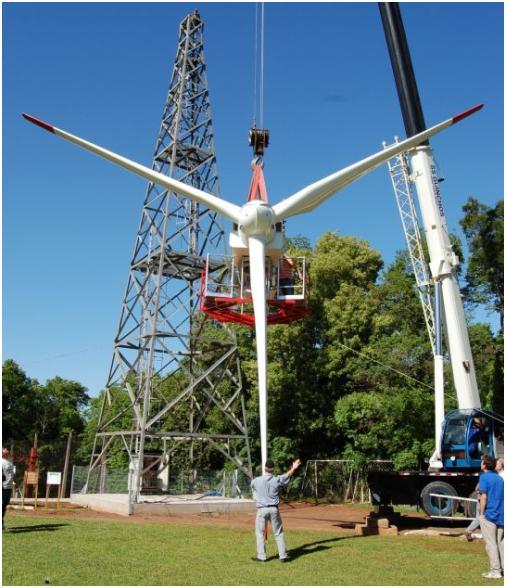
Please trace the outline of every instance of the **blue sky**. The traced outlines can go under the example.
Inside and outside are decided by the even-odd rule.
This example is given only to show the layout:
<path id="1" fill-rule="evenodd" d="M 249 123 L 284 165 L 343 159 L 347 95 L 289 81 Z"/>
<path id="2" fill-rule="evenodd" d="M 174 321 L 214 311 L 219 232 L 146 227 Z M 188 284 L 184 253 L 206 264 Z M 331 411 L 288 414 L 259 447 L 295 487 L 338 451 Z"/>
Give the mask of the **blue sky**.
<path id="1" fill-rule="evenodd" d="M 251 152 L 246 140 L 253 114 L 254 3 L 171 3 L 3 3 L 3 358 L 14 358 L 30 376 L 42 382 L 57 375 L 82 382 L 94 396 L 105 384 L 145 188 L 145 182 L 26 123 L 20 116 L 22 110 L 149 166 L 175 57 L 179 22 L 197 5 L 205 23 L 205 47 L 222 195 L 240 205 L 245 199 L 249 188 Z M 272 134 L 264 168 L 270 200 L 276 202 L 307 184 L 380 149 L 382 141 L 405 135 L 377 3 L 358 3 L 267 3 L 265 10 L 265 125 Z M 484 110 L 431 141 L 444 181 L 442 193 L 450 229 L 458 233 L 462 206 L 471 194 L 490 206 L 503 197 L 503 3 L 400 3 L 428 127 L 483 101 Z M 289 220 L 287 235 L 305 234 L 314 243 L 323 231 L 334 230 L 368 240 L 388 264 L 405 244 L 386 165 L 341 192 L 311 214 Z"/>

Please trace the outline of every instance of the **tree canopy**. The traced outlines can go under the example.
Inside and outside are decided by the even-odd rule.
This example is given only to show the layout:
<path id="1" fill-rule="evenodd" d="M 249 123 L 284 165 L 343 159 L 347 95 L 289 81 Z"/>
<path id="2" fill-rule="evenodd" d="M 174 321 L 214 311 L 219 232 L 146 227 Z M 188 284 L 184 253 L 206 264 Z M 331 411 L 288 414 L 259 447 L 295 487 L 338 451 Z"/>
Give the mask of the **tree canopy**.
<path id="1" fill-rule="evenodd" d="M 56 377 L 49 380 L 42 386 L 37 380 L 29 378 L 15 361 L 9 359 L 3 362 L 2 376 L 3 382 L 2 396 L 3 410 L 2 418 L 3 430 L 3 442 L 6 447 L 13 447 L 17 460 L 26 457 L 37 435 L 37 447 L 43 469 L 55 468 L 62 472 L 68 433 L 72 431 L 79 444 L 79 436 L 85 431 L 86 421 L 84 412 L 90 399 L 85 388 L 77 382 Z M 77 455 L 75 446 L 73 455 Z"/>
<path id="2" fill-rule="evenodd" d="M 474 197 L 470 197 L 463 207 L 464 217 L 460 222 L 465 235 L 470 253 L 467 265 L 465 296 L 470 304 L 483 304 L 500 315 L 501 331 L 504 326 L 504 201 L 500 201 L 493 207 L 489 207 L 481 203 Z"/>

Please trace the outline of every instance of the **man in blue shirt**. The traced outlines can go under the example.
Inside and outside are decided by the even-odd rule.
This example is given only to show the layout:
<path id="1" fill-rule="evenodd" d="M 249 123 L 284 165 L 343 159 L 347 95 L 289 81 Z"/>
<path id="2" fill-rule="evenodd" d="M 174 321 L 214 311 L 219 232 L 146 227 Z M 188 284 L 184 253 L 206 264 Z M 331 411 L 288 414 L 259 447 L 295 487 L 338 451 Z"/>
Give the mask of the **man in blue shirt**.
<path id="1" fill-rule="evenodd" d="M 503 575 L 503 566 L 504 510 L 504 482 L 501 476 L 495 471 L 496 461 L 494 457 L 486 455 L 482 457 L 481 468 L 482 472 L 479 481 L 480 503 L 480 525 L 491 567 L 490 571 L 482 574 L 485 578 L 500 579 Z"/>
<path id="2" fill-rule="evenodd" d="M 263 563 L 266 559 L 265 546 L 265 531 L 267 522 L 270 520 L 272 525 L 272 530 L 277 544 L 278 554 L 280 561 L 284 562 L 288 561 L 281 517 L 279 511 L 279 493 L 282 488 L 287 485 L 291 477 L 302 462 L 298 459 L 294 461 L 289 471 L 285 474 L 278 476 L 273 476 L 274 464 L 271 459 L 267 459 L 265 463 L 265 475 L 254 478 L 251 484 L 254 498 L 257 504 L 256 531 L 257 557 L 252 559 Z"/>

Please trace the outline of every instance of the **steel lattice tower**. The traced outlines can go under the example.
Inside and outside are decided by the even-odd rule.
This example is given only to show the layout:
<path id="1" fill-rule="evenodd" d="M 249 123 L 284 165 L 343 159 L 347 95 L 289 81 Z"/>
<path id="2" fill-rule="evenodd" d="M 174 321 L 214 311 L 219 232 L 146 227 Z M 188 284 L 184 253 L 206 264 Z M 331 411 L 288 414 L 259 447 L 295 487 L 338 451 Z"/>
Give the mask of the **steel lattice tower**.
<path id="1" fill-rule="evenodd" d="M 129 458 L 131 501 L 138 502 L 141 491 L 152 474 L 180 459 L 195 476 L 202 456 L 209 450 L 232 461 L 238 469 L 251 477 L 251 462 L 245 408 L 235 334 L 225 325 L 217 325 L 202 316 L 198 308 L 199 290 L 207 253 L 225 253 L 224 231 L 217 214 L 182 196 L 148 183 L 114 346 L 113 356 L 90 464 L 90 472 L 106 470 L 112 450 L 125 449 Z M 203 42 L 203 22 L 196 10 L 184 19 L 180 26 L 176 58 L 155 149 L 152 169 L 210 193 L 219 194 L 219 186 Z"/>

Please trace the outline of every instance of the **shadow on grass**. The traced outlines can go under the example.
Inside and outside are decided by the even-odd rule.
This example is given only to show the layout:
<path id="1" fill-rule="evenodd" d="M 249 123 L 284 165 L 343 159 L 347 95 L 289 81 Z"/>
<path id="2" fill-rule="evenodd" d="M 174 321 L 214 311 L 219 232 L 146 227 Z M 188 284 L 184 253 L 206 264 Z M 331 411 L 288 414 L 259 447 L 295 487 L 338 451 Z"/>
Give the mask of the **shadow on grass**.
<path id="1" fill-rule="evenodd" d="M 330 539 L 326 539 L 304 544 L 292 549 L 288 550 L 288 556 L 290 561 L 318 552 L 327 550 L 332 548 L 332 545 L 325 545 L 330 543 L 333 544 L 339 541 L 353 539 L 357 538 L 357 536 L 347 536 L 343 537 L 337 537 Z M 272 556 L 267 561 L 278 558 L 276 556 Z"/>
<path id="2" fill-rule="evenodd" d="M 21 526 L 9 528 L 8 531 L 9 534 L 22 533 L 39 532 L 43 532 L 47 531 L 49 532 L 53 532 L 57 530 L 61 527 L 65 527 L 70 525 L 64 523 L 59 524 L 46 524 L 25 526 Z"/>

